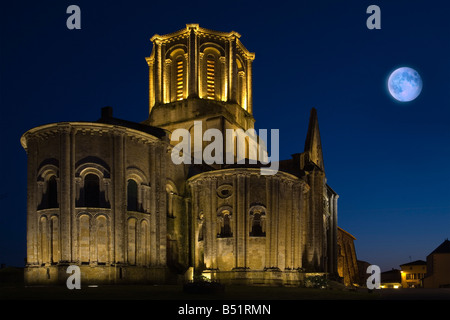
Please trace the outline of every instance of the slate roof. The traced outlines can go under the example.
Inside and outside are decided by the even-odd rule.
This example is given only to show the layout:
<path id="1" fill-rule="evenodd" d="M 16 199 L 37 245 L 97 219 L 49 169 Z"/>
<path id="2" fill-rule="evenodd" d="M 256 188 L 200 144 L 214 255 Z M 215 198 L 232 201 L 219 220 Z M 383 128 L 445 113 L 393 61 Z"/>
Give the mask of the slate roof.
<path id="1" fill-rule="evenodd" d="M 112 117 L 112 107 L 103 107 L 102 110 L 102 117 L 96 121 L 99 123 L 114 125 L 121 126 L 129 128 L 147 133 L 156 137 L 160 139 L 164 138 L 168 136 L 167 132 L 164 129 L 143 124 L 125 120 Z"/>
<path id="2" fill-rule="evenodd" d="M 402 264 L 400 265 L 401 267 L 404 266 L 422 265 L 426 265 L 426 261 L 421 260 L 417 260 L 409 263 Z"/>

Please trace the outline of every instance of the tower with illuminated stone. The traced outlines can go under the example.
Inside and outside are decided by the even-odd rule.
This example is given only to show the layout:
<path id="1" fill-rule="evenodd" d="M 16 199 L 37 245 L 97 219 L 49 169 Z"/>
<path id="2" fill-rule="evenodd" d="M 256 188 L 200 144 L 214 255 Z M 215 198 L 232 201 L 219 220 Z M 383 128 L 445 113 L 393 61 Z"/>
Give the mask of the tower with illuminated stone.
<path id="1" fill-rule="evenodd" d="M 193 121 L 202 121 L 203 130 L 215 128 L 225 132 L 225 129 L 245 129 L 254 128 L 254 119 L 252 113 L 252 65 L 255 55 L 247 50 L 241 42 L 239 32 L 222 32 L 205 29 L 196 24 L 188 24 L 185 29 L 162 36 L 156 35 L 151 38 L 153 49 L 150 56 L 146 58 L 149 68 L 149 118 L 144 123 L 154 126 L 160 127 L 171 131 L 178 128 L 192 129 Z"/>
<path id="2" fill-rule="evenodd" d="M 146 59 L 149 69 L 149 117 L 140 123 L 114 118 L 111 107 L 103 108 L 101 119 L 91 122 L 68 122 L 43 125 L 29 130 L 20 139 L 28 155 L 27 256 L 25 279 L 28 284 L 66 283 L 68 265 L 80 266 L 83 284 L 114 283 L 176 283 L 200 274 L 222 282 L 250 285 L 302 285 L 309 274 L 336 274 L 338 249 L 337 236 L 337 195 L 327 183 L 316 109 L 312 109 L 304 151 L 279 162 L 279 170 L 272 175 L 261 175 L 261 164 L 238 163 L 219 165 L 176 164 L 171 158 L 172 145 L 171 136 L 175 129 L 195 130 L 194 122 L 201 122 L 203 132 L 214 128 L 225 134 L 227 129 L 254 129 L 252 91 L 252 66 L 255 55 L 244 47 L 237 32 L 219 32 L 188 24 L 185 28 L 173 33 L 152 36 L 153 49 Z"/>

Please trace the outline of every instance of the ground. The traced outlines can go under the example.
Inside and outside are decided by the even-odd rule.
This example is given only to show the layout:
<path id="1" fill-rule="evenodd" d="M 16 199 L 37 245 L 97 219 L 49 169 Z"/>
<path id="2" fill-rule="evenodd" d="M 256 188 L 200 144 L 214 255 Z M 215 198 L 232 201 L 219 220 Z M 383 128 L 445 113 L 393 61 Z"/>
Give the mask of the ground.
<path id="1" fill-rule="evenodd" d="M 383 289 L 370 292 L 366 289 L 361 288 L 353 290 L 335 284 L 326 289 L 320 289 L 293 287 L 268 287 L 226 286 L 222 292 L 208 293 L 184 293 L 182 285 L 128 285 L 112 286 L 102 285 L 95 287 L 81 286 L 81 290 L 70 290 L 63 286 L 54 286 L 50 287 L 38 286 L 30 287 L 23 285 L 22 268 L 5 268 L 0 270 L 0 300 L 124 300 L 153 300 L 157 301 L 166 300 L 177 301 L 226 300 L 255 300 L 262 301 L 285 300 L 293 301 L 298 300 L 407 300 L 450 300 L 450 288 L 436 289 Z"/>
<path id="2" fill-rule="evenodd" d="M 95 288 L 82 286 L 81 290 L 70 290 L 65 287 L 40 287 L 8 286 L 0 287 L 0 299 L 30 299 L 34 300 L 39 299 L 48 299 L 52 300 L 59 299 L 75 299 L 128 300 L 236 300 L 269 300 L 340 299 L 377 299 L 378 295 L 376 293 L 370 294 L 366 292 L 356 292 L 336 290 L 284 287 L 259 287 L 227 286 L 223 292 L 205 294 L 195 293 L 184 293 L 181 285 L 148 286 L 142 285 L 131 285 L 129 286 L 100 286 Z"/>

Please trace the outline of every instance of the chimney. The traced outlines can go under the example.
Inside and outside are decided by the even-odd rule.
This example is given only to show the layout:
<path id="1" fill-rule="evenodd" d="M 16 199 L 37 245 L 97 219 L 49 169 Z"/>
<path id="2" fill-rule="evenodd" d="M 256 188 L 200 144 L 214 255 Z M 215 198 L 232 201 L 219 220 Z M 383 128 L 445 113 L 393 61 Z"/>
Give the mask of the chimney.
<path id="1" fill-rule="evenodd" d="M 108 106 L 101 108 L 101 118 L 105 119 L 106 118 L 112 118 L 113 116 L 113 108 L 109 106 Z"/>

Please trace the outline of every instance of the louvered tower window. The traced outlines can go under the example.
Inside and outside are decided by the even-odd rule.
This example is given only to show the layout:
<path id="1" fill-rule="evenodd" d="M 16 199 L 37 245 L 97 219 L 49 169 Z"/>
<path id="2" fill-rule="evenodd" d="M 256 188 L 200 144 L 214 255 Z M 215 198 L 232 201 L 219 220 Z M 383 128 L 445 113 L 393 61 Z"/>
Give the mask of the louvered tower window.
<path id="1" fill-rule="evenodd" d="M 184 63 L 181 57 L 178 61 L 177 59 L 177 69 L 176 96 L 177 100 L 181 100 L 183 99 L 184 79 Z"/>
<path id="2" fill-rule="evenodd" d="M 210 56 L 209 55 L 206 62 L 207 64 L 207 99 L 214 99 L 215 97 L 215 61 L 214 57 Z"/>

